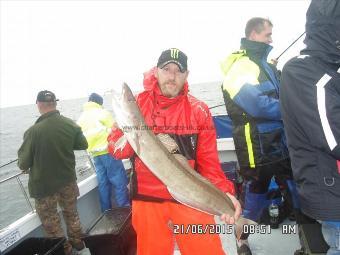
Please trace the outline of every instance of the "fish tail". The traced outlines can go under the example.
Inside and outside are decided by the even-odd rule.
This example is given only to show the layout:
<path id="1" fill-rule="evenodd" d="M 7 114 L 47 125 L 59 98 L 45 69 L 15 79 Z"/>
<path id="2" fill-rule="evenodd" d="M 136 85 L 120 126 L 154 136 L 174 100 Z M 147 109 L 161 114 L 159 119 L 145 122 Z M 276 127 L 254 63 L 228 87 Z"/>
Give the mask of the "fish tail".
<path id="1" fill-rule="evenodd" d="M 239 240 L 242 234 L 244 229 L 244 225 L 258 225 L 258 223 L 256 223 L 256 222 L 246 218 L 242 217 L 241 217 L 236 221 L 235 228 L 235 233 L 237 240 Z"/>

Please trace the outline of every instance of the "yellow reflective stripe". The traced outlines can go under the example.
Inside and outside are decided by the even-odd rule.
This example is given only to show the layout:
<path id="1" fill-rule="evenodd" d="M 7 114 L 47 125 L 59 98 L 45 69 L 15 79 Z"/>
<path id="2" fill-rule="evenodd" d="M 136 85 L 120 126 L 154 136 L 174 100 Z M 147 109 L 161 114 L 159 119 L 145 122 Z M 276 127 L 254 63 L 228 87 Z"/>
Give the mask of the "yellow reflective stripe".
<path id="1" fill-rule="evenodd" d="M 254 158 L 253 149 L 252 143 L 250 135 L 250 125 L 248 122 L 245 126 L 245 136 L 247 145 L 249 160 L 249 164 L 251 168 L 255 168 L 255 162 Z"/>

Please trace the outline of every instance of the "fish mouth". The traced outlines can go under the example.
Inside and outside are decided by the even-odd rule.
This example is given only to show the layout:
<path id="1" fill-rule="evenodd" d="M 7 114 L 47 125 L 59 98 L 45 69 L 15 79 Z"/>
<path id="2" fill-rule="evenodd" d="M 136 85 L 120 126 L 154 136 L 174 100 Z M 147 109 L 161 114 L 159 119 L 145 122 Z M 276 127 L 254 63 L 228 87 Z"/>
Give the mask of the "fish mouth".
<path id="1" fill-rule="evenodd" d="M 124 99 L 130 102 L 133 101 L 136 101 L 134 96 L 131 90 L 128 85 L 124 82 L 122 86 L 122 98 L 126 98 Z"/>

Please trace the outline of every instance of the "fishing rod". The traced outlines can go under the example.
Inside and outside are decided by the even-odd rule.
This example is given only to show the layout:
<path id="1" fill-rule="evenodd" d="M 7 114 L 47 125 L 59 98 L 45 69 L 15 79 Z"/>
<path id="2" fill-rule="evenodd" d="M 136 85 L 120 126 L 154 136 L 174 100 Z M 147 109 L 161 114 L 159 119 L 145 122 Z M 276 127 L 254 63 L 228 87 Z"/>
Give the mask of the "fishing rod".
<path id="1" fill-rule="evenodd" d="M 276 59 L 277 62 L 279 58 L 293 45 L 307 32 L 303 32 L 301 35 L 288 46 Z"/>

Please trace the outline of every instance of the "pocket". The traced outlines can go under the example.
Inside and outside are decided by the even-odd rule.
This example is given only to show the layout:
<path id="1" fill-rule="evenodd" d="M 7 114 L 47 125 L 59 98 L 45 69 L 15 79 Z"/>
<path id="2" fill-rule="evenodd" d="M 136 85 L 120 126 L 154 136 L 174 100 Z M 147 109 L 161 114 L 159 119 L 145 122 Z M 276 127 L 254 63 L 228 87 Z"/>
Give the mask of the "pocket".
<path id="1" fill-rule="evenodd" d="M 278 121 L 270 121 L 272 122 L 258 123 L 256 126 L 258 145 L 259 157 L 261 162 L 265 164 L 281 160 L 289 157 L 288 149 L 285 142 L 285 136 L 283 127 L 283 123 Z"/>
<path id="2" fill-rule="evenodd" d="M 281 127 L 280 129 L 276 129 L 269 132 L 261 133 L 258 134 L 259 138 L 259 142 L 260 146 L 261 154 L 266 155 L 268 155 L 281 154 L 283 145 L 282 142 L 282 136 L 283 130 Z"/>

